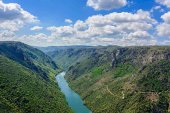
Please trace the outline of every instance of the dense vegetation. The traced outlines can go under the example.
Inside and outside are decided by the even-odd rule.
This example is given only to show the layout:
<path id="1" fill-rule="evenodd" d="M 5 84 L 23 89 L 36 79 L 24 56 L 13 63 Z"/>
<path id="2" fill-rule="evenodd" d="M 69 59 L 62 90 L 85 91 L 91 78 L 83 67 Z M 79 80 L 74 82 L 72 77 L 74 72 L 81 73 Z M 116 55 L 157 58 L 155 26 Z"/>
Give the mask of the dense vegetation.
<path id="1" fill-rule="evenodd" d="M 66 69 L 67 70 L 70 66 L 75 64 L 76 63 L 80 63 L 78 62 L 84 61 L 88 59 L 89 59 L 89 61 L 93 58 L 95 58 L 92 56 L 95 56 L 95 52 L 93 51 L 99 51 L 107 49 L 108 51 L 112 51 L 113 48 L 117 48 L 117 46 L 113 47 L 112 46 L 110 47 L 99 47 L 83 46 L 67 46 L 69 47 L 65 46 L 67 47 L 49 47 L 45 49 L 46 48 L 38 48 L 43 51 L 50 56 L 51 56 L 56 63 L 57 64 L 64 69 Z M 83 69 L 85 72 L 84 68 Z M 88 68 L 90 68 L 89 66 Z"/>
<path id="2" fill-rule="evenodd" d="M 16 42 L 0 42 L 0 112 L 3 113 L 70 113 L 72 112 L 70 108 L 69 108 L 67 104 L 64 96 L 59 89 L 58 85 L 55 81 L 55 75 L 59 70 L 55 63 L 51 60 L 52 59 L 40 51 L 22 43 Z"/>
<path id="3" fill-rule="evenodd" d="M 35 72 L 39 73 L 39 75 L 43 77 L 43 78 L 47 80 L 49 79 L 48 74 L 54 70 L 56 70 L 58 68 L 55 63 L 51 60 L 51 58 L 39 50 L 32 47 L 19 42 L 0 42 L 0 54 L 5 56 L 15 61 L 32 70 Z"/>
<path id="4" fill-rule="evenodd" d="M 66 64 L 68 69 L 66 77 L 72 88 L 79 93 L 84 100 L 88 107 L 95 113 L 166 113 L 170 112 L 170 51 L 170 47 L 124 47 L 126 48 L 118 47 L 114 47 L 110 46 L 108 47 L 68 48 L 57 49 L 49 52 L 52 57 L 55 61 L 59 58 L 61 63 L 69 61 L 72 63 Z"/>

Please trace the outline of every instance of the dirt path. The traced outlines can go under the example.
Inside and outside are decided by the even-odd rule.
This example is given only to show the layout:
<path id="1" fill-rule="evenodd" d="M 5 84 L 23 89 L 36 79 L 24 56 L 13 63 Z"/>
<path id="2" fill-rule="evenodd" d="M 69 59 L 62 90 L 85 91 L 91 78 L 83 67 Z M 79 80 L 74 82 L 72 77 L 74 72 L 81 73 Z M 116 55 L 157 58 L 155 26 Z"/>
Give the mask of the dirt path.
<path id="1" fill-rule="evenodd" d="M 107 84 L 107 90 L 111 95 L 115 96 L 109 89 Z"/>
<path id="2" fill-rule="evenodd" d="M 108 85 L 106 87 L 108 88 L 106 88 L 109 93 L 113 96 L 114 96 L 124 99 L 125 97 L 125 95 L 123 91 L 122 92 L 122 97 L 117 96 L 110 91 Z"/>
<path id="3" fill-rule="evenodd" d="M 113 96 L 118 97 L 124 99 L 125 99 L 125 94 L 123 90 L 122 92 L 122 97 L 120 97 L 112 93 L 109 89 L 108 85 L 107 84 L 106 88 L 109 93 Z M 163 92 L 135 92 L 135 93 L 148 94 L 158 94 L 158 95 L 162 93 Z M 168 92 L 170 91 L 166 91 L 164 92 Z"/>

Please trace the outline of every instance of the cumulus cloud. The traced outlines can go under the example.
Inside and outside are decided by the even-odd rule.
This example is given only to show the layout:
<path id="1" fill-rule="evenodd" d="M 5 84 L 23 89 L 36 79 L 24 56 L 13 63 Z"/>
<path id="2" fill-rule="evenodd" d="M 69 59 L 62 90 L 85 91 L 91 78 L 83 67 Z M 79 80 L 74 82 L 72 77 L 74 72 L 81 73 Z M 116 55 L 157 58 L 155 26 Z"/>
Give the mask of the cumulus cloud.
<path id="1" fill-rule="evenodd" d="M 137 46 L 150 45 L 156 45 L 157 43 L 157 41 L 153 39 L 144 39 L 146 40 L 140 39 L 134 39 L 112 38 L 108 38 L 102 37 L 100 38 L 96 37 L 90 38 L 86 38 L 68 37 L 56 37 L 52 35 L 48 35 L 40 33 L 41 34 L 31 35 L 25 35 L 21 37 L 20 37 L 15 41 L 21 41 L 28 44 L 36 46 L 56 46 L 56 45 L 60 46 L 79 45 L 91 45 L 95 46 L 100 45 L 113 45 L 128 46 L 132 46 L 139 45 Z"/>
<path id="2" fill-rule="evenodd" d="M 152 7 L 150 11 L 151 12 L 157 11 L 162 12 L 164 12 L 164 9 L 160 6 L 154 6 L 156 7 Z"/>
<path id="3" fill-rule="evenodd" d="M 35 26 L 29 29 L 32 31 L 36 31 L 41 30 L 44 28 L 40 26 Z"/>
<path id="4" fill-rule="evenodd" d="M 66 26 L 56 27 L 52 26 L 54 27 L 48 27 L 47 30 L 51 31 L 53 35 L 55 35 L 57 37 L 66 37 L 74 35 L 74 29 L 70 26 Z"/>
<path id="5" fill-rule="evenodd" d="M 82 21 L 80 20 L 79 20 L 74 24 L 74 28 L 78 31 L 84 31 L 88 29 L 88 25 Z"/>
<path id="6" fill-rule="evenodd" d="M 166 23 L 170 24 L 170 12 L 168 12 L 163 15 L 161 17 L 164 21 Z"/>
<path id="7" fill-rule="evenodd" d="M 133 32 L 129 34 L 128 35 L 125 39 L 147 39 L 153 37 L 146 31 L 135 31 L 137 32 Z"/>
<path id="8" fill-rule="evenodd" d="M 96 10 L 111 10 L 112 9 L 124 7 L 126 4 L 127 6 L 127 1 L 125 0 L 88 0 L 87 2 L 87 6 L 94 8 Z"/>
<path id="9" fill-rule="evenodd" d="M 23 9 L 22 9 L 20 5 L 16 3 L 3 3 L 3 1 L 0 1 L 0 29 L 15 31 L 19 30 L 19 28 L 23 27 L 24 24 L 29 23 L 37 22 L 38 21 L 36 17 L 31 14 Z"/>
<path id="10" fill-rule="evenodd" d="M 46 34 L 42 33 L 37 33 L 39 34 L 31 35 L 24 35 L 19 37 L 14 40 L 16 41 L 20 41 L 25 43 L 28 44 L 35 46 L 47 46 L 47 44 L 50 45 L 50 43 L 48 43 L 48 36 Z"/>
<path id="11" fill-rule="evenodd" d="M 165 37 L 169 37 L 170 39 L 170 29 L 169 31 L 170 28 L 170 24 L 163 23 L 157 26 L 157 30 L 158 36 Z"/>
<path id="12" fill-rule="evenodd" d="M 1 41 L 5 41 L 14 39 L 15 35 L 15 33 L 11 31 L 7 30 L 0 30 L 0 39 Z"/>
<path id="13" fill-rule="evenodd" d="M 65 22 L 71 24 L 72 22 L 72 20 L 70 19 L 65 19 Z"/>
<path id="14" fill-rule="evenodd" d="M 168 12 L 164 14 L 160 17 L 162 18 L 164 22 L 158 25 L 156 29 L 157 29 L 157 32 L 158 36 L 170 38 L 170 29 L 169 31 L 170 27 L 170 12 Z"/>
<path id="15" fill-rule="evenodd" d="M 117 35 L 126 34 L 127 34 L 138 31 L 146 31 L 151 29 L 154 23 L 155 25 L 157 21 L 152 18 L 151 17 L 149 12 L 141 10 L 139 10 L 135 13 L 130 13 L 126 12 L 118 13 L 114 12 L 106 15 L 95 15 L 88 18 L 87 20 L 83 21 L 78 20 L 73 26 L 62 26 L 58 27 L 52 26 L 54 27 L 49 27 L 46 29 L 52 31 L 52 33 L 59 37 L 69 37 L 71 36 L 80 38 L 97 37 L 116 37 Z"/>
<path id="16" fill-rule="evenodd" d="M 153 39 L 147 40 L 148 39 L 144 40 L 139 40 L 141 39 L 135 40 L 130 40 L 120 39 L 106 38 L 95 38 L 97 39 L 93 39 L 92 43 L 94 44 L 92 45 L 114 45 L 129 46 L 136 46 L 137 45 L 138 46 L 155 45 L 157 44 L 157 41 Z"/>
<path id="17" fill-rule="evenodd" d="M 168 7 L 169 9 L 170 7 L 170 0 L 156 0 L 156 2 L 162 5 L 164 5 Z"/>
<path id="18" fill-rule="evenodd" d="M 16 37 L 16 31 L 20 30 L 20 28 L 21 28 L 26 24 L 30 23 L 34 23 L 38 22 L 38 19 L 30 13 L 21 8 L 21 6 L 19 4 L 15 3 L 5 3 L 1 0 L 0 1 L 0 40 L 3 41 L 20 41 L 18 37 L 17 35 Z"/>
<path id="19" fill-rule="evenodd" d="M 0 37 L 4 37 L 0 40 L 10 40 L 21 41 L 28 44 L 35 45 L 43 46 L 54 45 L 120 45 L 124 46 L 131 45 L 152 45 L 156 44 L 156 42 L 148 31 L 152 30 L 154 25 L 157 24 L 157 21 L 151 17 L 150 12 L 141 10 L 136 11 L 135 13 L 123 12 L 119 13 L 115 12 L 109 14 L 103 15 L 95 15 L 88 17 L 85 21 L 77 20 L 74 24 L 71 20 L 67 19 L 64 21 L 68 23 L 73 23 L 73 25 L 63 26 L 50 26 L 45 29 L 51 32 L 50 34 L 40 33 L 32 35 L 25 35 L 16 37 L 14 32 L 18 30 L 22 27 L 27 23 L 32 23 L 38 21 L 36 17 L 32 15 L 28 12 L 22 9 L 20 5 L 11 3 L 6 4 L 0 1 Z M 29 29 L 35 31 L 43 29 L 43 27 L 39 26 L 35 26 Z M 165 15 L 161 18 L 167 21 L 168 16 Z"/>
<path id="20" fill-rule="evenodd" d="M 85 21 L 77 20 L 73 25 L 69 26 L 52 26 L 47 28 L 47 30 L 51 32 L 51 35 L 47 36 L 46 41 L 47 42 L 53 44 L 55 43 L 53 42 L 58 42 L 57 45 L 60 45 L 61 42 L 64 45 L 69 45 L 80 44 L 87 45 L 85 44 L 92 45 L 121 45 L 136 45 L 134 44 L 141 45 L 148 45 L 146 44 L 152 45 L 156 44 L 156 42 L 153 38 L 153 37 L 150 33 L 150 32 L 157 23 L 157 21 L 151 17 L 150 13 L 147 11 L 139 10 L 135 13 L 123 12 L 119 13 L 115 12 L 109 14 L 103 15 L 95 15 L 88 17 Z"/>

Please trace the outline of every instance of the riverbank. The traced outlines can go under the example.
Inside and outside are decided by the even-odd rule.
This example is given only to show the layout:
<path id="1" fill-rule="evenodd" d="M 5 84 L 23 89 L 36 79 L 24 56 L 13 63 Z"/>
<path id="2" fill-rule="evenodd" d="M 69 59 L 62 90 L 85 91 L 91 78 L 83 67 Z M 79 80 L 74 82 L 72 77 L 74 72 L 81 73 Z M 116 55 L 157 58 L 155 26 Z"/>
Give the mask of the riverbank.
<path id="1" fill-rule="evenodd" d="M 56 80 L 61 90 L 64 94 L 69 105 L 73 110 L 75 113 L 92 113 L 84 104 L 84 103 L 80 96 L 70 88 L 67 82 L 64 77 L 66 73 L 64 72 L 61 73 L 56 76 Z"/>

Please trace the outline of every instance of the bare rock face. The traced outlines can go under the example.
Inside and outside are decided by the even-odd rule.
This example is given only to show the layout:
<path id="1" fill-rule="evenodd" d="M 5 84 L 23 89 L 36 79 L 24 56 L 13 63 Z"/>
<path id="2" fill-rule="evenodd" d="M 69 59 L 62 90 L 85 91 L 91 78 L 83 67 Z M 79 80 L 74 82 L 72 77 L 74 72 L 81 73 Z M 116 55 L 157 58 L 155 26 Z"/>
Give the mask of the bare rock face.
<path id="1" fill-rule="evenodd" d="M 116 53 L 112 53 L 111 57 L 112 59 L 112 65 L 111 63 L 112 68 L 115 67 L 116 67 L 117 61 L 117 57 L 119 56 L 120 52 L 120 50 L 117 50 Z"/>
<path id="2" fill-rule="evenodd" d="M 110 64 L 112 68 L 117 67 L 115 66 L 119 63 L 123 63 L 128 61 L 129 62 L 133 63 L 134 65 L 138 65 L 142 66 L 152 63 L 162 60 L 169 60 L 170 62 L 170 48 L 166 49 L 161 49 L 157 47 L 153 48 L 148 47 L 144 48 L 145 47 L 141 48 L 143 47 L 136 48 L 130 47 L 132 48 L 120 48 L 111 53 L 109 60 L 110 62 L 111 60 L 111 64 Z"/>
<path id="3" fill-rule="evenodd" d="M 120 53 L 120 50 L 117 50 L 116 54 L 116 58 Z"/>
<path id="4" fill-rule="evenodd" d="M 111 56 L 112 58 L 112 63 L 111 64 L 112 68 L 116 66 L 116 56 L 113 52 Z"/>
<path id="5" fill-rule="evenodd" d="M 143 59 L 143 64 L 153 63 L 159 60 L 170 60 L 170 53 L 164 53 L 162 52 L 163 53 L 159 52 L 154 51 L 156 52 L 150 53 L 150 54 L 145 56 Z"/>

